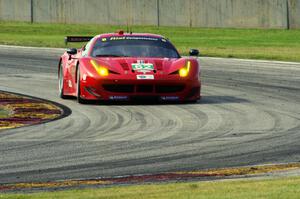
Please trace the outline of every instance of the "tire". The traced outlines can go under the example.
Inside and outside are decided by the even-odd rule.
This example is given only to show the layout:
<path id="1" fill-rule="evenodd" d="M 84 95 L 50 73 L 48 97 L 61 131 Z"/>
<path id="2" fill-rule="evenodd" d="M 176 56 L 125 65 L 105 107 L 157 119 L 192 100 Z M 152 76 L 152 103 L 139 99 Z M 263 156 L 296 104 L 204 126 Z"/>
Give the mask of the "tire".
<path id="1" fill-rule="evenodd" d="M 80 79 L 80 68 L 78 65 L 77 74 L 77 99 L 78 103 L 82 104 L 86 104 L 87 102 L 87 101 L 81 98 L 81 93 L 80 88 L 81 90 Z"/>
<path id="2" fill-rule="evenodd" d="M 63 70 L 62 61 L 60 61 L 59 75 L 58 76 L 59 81 L 58 85 L 59 97 L 63 99 L 67 99 L 69 97 L 65 95 L 64 94 L 64 79 Z"/>

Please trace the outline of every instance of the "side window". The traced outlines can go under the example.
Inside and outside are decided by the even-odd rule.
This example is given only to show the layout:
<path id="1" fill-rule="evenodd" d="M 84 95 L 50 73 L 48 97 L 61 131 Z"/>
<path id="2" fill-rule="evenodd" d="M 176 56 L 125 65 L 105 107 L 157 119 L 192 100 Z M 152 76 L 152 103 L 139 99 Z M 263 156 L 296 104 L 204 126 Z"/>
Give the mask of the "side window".
<path id="1" fill-rule="evenodd" d="M 90 47 L 92 44 L 94 40 L 94 38 L 90 40 L 86 45 L 83 51 L 82 52 L 82 57 L 86 57 L 88 54 L 88 50 L 89 52 Z"/>

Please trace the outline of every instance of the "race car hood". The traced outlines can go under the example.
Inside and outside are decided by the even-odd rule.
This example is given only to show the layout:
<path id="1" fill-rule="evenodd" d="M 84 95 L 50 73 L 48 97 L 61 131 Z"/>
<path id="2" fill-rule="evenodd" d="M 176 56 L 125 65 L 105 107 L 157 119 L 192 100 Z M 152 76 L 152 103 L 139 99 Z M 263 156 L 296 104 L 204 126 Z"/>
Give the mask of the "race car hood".
<path id="1" fill-rule="evenodd" d="M 186 62 L 186 58 L 178 58 L 180 59 L 174 58 L 129 58 L 125 57 L 127 58 L 97 58 L 97 61 L 101 64 L 105 65 L 107 67 L 111 70 L 118 73 L 122 74 L 126 71 L 130 71 L 140 69 L 142 70 L 142 68 L 137 68 L 142 66 L 147 67 L 153 67 L 153 70 L 159 73 L 168 74 L 172 73 L 185 66 Z"/>

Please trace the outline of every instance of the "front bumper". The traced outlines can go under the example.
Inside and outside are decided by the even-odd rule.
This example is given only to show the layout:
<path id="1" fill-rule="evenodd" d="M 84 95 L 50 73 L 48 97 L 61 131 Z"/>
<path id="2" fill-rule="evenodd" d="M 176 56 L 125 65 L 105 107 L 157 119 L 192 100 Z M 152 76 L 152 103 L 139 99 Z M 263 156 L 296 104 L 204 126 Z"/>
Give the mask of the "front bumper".
<path id="1" fill-rule="evenodd" d="M 91 78 L 86 81 L 81 81 L 81 97 L 88 100 L 121 101 L 128 101 L 137 98 L 145 98 L 143 99 L 152 98 L 156 98 L 162 101 L 195 101 L 200 99 L 201 83 L 199 80 L 135 80 L 102 79 L 93 79 Z"/>

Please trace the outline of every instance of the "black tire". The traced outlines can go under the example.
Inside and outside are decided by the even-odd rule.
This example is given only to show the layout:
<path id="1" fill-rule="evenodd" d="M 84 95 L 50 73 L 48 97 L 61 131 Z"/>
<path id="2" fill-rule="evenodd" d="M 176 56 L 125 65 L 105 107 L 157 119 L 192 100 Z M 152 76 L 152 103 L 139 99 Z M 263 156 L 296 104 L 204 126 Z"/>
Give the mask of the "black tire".
<path id="1" fill-rule="evenodd" d="M 63 70 L 62 61 L 60 61 L 59 72 L 58 79 L 59 79 L 58 83 L 59 97 L 63 99 L 67 99 L 69 97 L 65 95 L 64 94 L 64 81 Z"/>
<path id="2" fill-rule="evenodd" d="M 87 102 L 87 101 L 81 98 L 81 94 L 80 89 L 81 88 L 80 81 L 80 68 L 78 65 L 77 72 L 77 80 L 76 78 L 77 82 L 77 99 L 78 103 L 82 104 L 86 104 Z"/>

